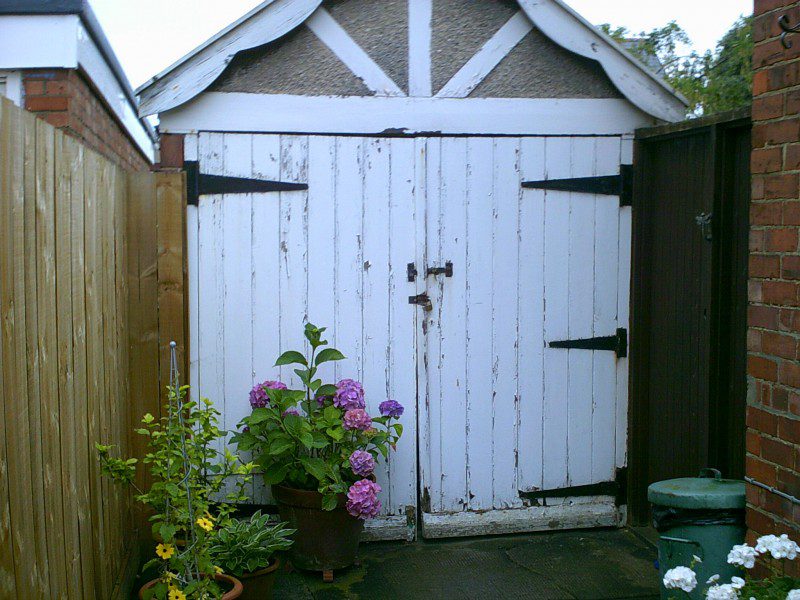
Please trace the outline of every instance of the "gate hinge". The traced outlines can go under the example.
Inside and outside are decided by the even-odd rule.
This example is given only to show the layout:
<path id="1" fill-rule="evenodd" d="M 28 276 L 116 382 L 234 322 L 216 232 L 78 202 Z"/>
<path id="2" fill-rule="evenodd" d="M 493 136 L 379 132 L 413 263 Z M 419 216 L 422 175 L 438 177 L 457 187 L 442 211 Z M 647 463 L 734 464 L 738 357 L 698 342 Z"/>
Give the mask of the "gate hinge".
<path id="1" fill-rule="evenodd" d="M 589 338 L 553 341 L 548 343 L 549 348 L 577 349 L 600 350 L 605 350 L 614 351 L 619 359 L 627 356 L 628 343 L 627 336 L 627 330 L 623 328 L 617 328 L 615 335 Z"/>

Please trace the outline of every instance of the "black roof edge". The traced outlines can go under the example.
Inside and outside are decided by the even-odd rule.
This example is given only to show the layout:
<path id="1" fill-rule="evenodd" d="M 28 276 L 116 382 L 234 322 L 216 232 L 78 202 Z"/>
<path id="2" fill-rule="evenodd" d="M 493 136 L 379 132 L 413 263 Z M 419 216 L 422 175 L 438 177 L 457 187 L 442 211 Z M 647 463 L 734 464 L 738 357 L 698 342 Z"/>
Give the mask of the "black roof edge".
<path id="1" fill-rule="evenodd" d="M 78 15 L 101 54 L 106 61 L 143 127 L 152 141 L 157 142 L 158 136 L 149 121 L 142 117 L 138 117 L 138 102 L 132 87 L 126 75 L 87 0 L 0 0 L 0 16 L 7 15 Z"/>

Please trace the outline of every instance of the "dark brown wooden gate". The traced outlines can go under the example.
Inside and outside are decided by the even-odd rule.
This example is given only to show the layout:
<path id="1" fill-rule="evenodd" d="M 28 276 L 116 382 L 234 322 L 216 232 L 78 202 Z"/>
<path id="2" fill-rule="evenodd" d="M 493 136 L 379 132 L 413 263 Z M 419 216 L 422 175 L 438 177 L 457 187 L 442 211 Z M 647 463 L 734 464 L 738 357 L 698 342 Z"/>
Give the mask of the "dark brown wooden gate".
<path id="1" fill-rule="evenodd" d="M 631 343 L 631 390 L 629 476 L 629 506 L 631 523 L 644 523 L 648 520 L 647 485 L 662 479 L 696 475 L 701 467 L 716 467 L 729 477 L 743 477 L 746 391 L 746 322 L 750 131 L 749 112 L 738 111 L 681 123 L 637 131 L 635 149 L 633 281 Z"/>

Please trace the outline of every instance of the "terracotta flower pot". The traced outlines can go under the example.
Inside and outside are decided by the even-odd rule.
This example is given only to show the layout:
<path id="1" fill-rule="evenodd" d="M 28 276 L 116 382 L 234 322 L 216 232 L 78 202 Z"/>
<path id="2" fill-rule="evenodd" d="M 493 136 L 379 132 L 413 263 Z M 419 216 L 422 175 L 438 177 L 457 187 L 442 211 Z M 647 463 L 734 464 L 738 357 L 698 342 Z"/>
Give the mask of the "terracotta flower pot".
<path id="1" fill-rule="evenodd" d="M 243 574 L 240 578 L 244 587 L 240 600 L 270 600 L 273 596 L 273 588 L 278 571 L 280 567 L 280 561 L 277 557 L 268 567 L 252 572 Z"/>
<path id="2" fill-rule="evenodd" d="M 236 578 L 223 574 L 215 574 L 215 580 L 223 586 L 223 588 L 228 590 L 222 595 L 222 600 L 234 600 L 241 597 L 243 590 L 242 583 Z M 140 589 L 138 596 L 140 600 L 144 600 L 144 593 L 156 585 L 159 580 L 157 579 L 149 582 Z"/>
<path id="3" fill-rule="evenodd" d="M 330 571 L 350 566 L 356 560 L 360 538 L 365 522 L 350 515 L 345 508 L 346 496 L 342 493 L 338 499 L 337 507 L 331 511 L 322 510 L 322 495 L 315 491 L 309 491 L 279 486 L 272 486 L 272 492 L 277 504 L 281 520 L 287 522 L 296 532 L 293 537 L 294 542 L 288 551 L 290 560 L 296 568 L 315 571 Z"/>

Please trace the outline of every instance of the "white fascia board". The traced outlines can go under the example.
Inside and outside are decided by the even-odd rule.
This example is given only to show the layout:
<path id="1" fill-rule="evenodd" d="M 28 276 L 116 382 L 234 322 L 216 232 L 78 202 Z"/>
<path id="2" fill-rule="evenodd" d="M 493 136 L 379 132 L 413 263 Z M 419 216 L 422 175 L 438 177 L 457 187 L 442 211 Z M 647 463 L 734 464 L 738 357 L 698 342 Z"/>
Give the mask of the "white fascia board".
<path id="1" fill-rule="evenodd" d="M 619 135 L 631 133 L 637 128 L 656 124 L 656 119 L 640 110 L 624 99 L 578 99 L 363 97 L 272 95 L 242 93 L 207 92 L 185 104 L 160 115 L 160 131 L 164 133 L 192 133 L 200 131 L 385 135 L 392 134 L 435 135 Z"/>
<path id="2" fill-rule="evenodd" d="M 78 42 L 77 47 L 78 63 L 80 67 L 93 83 L 109 107 L 142 152 L 150 162 L 155 162 L 155 149 L 152 139 L 139 118 L 135 107 L 131 105 L 124 91 L 107 62 L 84 27 L 79 22 L 76 38 Z"/>
<path id="3" fill-rule="evenodd" d="M 0 69 L 61 68 L 76 68 L 78 63 L 77 36 L 80 19 L 78 15 L 9 15 L 0 17 Z"/>

